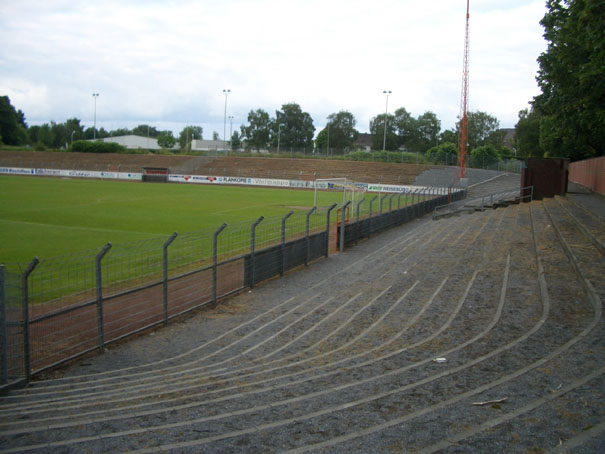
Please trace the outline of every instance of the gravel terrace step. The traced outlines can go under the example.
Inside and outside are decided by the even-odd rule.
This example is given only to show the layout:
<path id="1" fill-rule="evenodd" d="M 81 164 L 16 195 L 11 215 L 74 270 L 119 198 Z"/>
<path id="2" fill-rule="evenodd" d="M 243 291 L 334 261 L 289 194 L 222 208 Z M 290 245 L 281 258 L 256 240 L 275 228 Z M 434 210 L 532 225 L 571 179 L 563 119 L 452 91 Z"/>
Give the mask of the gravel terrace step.
<path id="1" fill-rule="evenodd" d="M 0 399 L 0 453 L 17 452 L 380 452 L 538 452 L 569 447 L 600 453 L 605 442 L 603 399 L 605 352 L 601 299 L 605 269 L 603 255 L 586 231 L 596 229 L 563 200 L 550 199 L 436 221 L 420 220 L 384 233 L 301 271 L 271 282 L 184 321 L 178 329 L 160 331 L 115 348 L 108 354 L 83 360 L 92 366 L 67 368 L 63 378 L 35 383 L 27 390 L 15 391 Z M 148 366 L 146 362 L 176 357 Z M 167 351 L 156 352 L 159 344 Z"/>

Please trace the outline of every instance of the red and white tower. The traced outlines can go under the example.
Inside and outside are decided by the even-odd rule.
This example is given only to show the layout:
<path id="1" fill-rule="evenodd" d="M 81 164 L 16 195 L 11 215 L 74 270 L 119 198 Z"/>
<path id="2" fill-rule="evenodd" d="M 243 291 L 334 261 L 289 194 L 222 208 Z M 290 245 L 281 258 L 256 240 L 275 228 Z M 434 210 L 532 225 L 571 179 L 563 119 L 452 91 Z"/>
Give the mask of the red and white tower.
<path id="1" fill-rule="evenodd" d="M 460 115 L 460 122 L 458 132 L 458 179 L 461 180 L 465 177 L 467 155 L 468 133 L 468 122 L 467 109 L 468 105 L 469 65 L 469 20 L 470 16 L 469 11 L 469 0 L 467 0 L 465 39 L 463 63 L 463 76 Z"/>

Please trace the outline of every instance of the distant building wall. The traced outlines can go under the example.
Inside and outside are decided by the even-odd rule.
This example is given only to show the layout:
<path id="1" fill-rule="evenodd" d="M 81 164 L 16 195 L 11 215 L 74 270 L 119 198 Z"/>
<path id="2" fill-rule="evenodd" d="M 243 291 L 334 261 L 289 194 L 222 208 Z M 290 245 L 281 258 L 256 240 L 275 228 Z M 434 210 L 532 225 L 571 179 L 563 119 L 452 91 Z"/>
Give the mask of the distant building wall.
<path id="1" fill-rule="evenodd" d="M 569 180 L 575 183 L 577 183 L 590 189 L 595 192 L 605 195 L 605 156 L 594 158 L 571 163 L 569 167 Z"/>
<path id="2" fill-rule="evenodd" d="M 157 150 L 161 148 L 157 143 L 157 139 L 153 138 L 144 137 L 135 135 L 127 135 L 123 136 L 108 137 L 101 140 L 108 142 L 117 143 L 129 149 L 144 149 Z"/>
<path id="3" fill-rule="evenodd" d="M 205 140 L 196 139 L 192 140 L 191 149 L 195 151 L 202 151 L 223 150 L 229 149 L 231 148 L 228 141 L 216 140 Z"/>

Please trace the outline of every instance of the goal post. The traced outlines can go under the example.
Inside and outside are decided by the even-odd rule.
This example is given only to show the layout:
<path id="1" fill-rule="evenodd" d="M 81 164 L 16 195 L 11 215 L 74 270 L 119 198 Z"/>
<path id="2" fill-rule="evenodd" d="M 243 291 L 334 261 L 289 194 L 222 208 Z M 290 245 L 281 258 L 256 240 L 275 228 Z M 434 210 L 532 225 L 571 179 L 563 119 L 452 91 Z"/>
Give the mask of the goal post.
<path id="1" fill-rule="evenodd" d="M 314 202 L 313 206 L 317 206 L 317 194 L 318 190 L 342 191 L 343 198 L 342 203 L 343 207 L 347 201 L 351 201 L 354 205 L 355 199 L 364 196 L 357 194 L 365 192 L 352 181 L 346 178 L 326 178 L 324 179 L 314 179 Z"/>

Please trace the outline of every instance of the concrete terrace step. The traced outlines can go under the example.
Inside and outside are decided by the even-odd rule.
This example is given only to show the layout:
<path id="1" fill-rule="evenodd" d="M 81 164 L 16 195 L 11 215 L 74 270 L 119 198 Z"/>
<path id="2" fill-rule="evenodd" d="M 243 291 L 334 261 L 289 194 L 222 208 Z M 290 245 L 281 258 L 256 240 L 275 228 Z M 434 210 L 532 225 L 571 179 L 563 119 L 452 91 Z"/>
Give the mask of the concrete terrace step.
<path id="1" fill-rule="evenodd" d="M 424 265 L 429 253 L 437 248 L 441 248 L 445 242 L 456 243 L 460 242 L 464 236 L 468 238 L 471 233 L 461 222 L 448 227 L 446 223 L 438 228 L 423 229 L 417 237 L 397 242 L 401 245 L 375 257 L 382 267 L 392 266 L 396 263 L 401 264 L 401 258 L 404 257 L 407 264 L 405 279 L 409 280 L 410 276 L 420 273 L 420 277 L 428 275 L 428 270 L 434 270 L 438 267 L 445 267 L 442 263 L 435 263 L 430 261 Z M 366 271 L 362 280 L 366 286 L 373 285 L 378 281 L 385 285 L 395 285 L 401 278 L 394 268 L 387 273 L 373 268 Z M 330 291 L 322 290 L 328 296 L 338 296 L 339 292 L 332 289 L 338 281 L 330 281 Z M 467 225 L 476 231 L 485 221 L 479 222 L 475 220 Z M 343 288 L 348 290 L 347 283 L 347 277 L 343 274 Z M 214 348 L 220 348 L 230 340 L 226 338 Z M 365 261 L 357 272 L 361 272 L 364 265 L 369 262 Z M 35 383 L 31 391 L 35 392 L 38 387 Z M 234 335 L 235 339 L 245 333 Z M 423 270 L 423 266 L 428 268 Z"/>
<path id="2" fill-rule="evenodd" d="M 421 219 L 378 235 L 303 272 L 288 275 L 234 299 L 231 310 L 239 300 L 241 310 L 230 317 L 220 318 L 214 308 L 182 325 L 181 332 L 157 333 L 124 345 L 110 357 L 86 359 L 108 373 L 37 383 L 28 390 L 16 391 L 0 400 L 0 452 L 80 452 L 85 451 L 132 452 L 215 452 L 280 451 L 380 452 L 414 450 L 514 451 L 527 452 L 553 449 L 560 440 L 575 439 L 602 423 L 604 331 L 600 298 L 586 294 L 585 277 L 599 290 L 598 272 L 602 270 L 595 244 L 577 227 L 577 223 L 555 200 L 510 206 L 434 223 Z M 166 335 L 174 345 L 191 344 L 190 354 L 149 367 L 138 363 L 123 372 L 111 371 L 128 363 L 129 356 L 151 352 Z M 472 404 L 507 397 L 503 403 L 481 406 Z"/>

